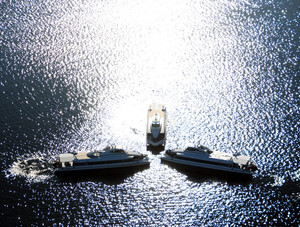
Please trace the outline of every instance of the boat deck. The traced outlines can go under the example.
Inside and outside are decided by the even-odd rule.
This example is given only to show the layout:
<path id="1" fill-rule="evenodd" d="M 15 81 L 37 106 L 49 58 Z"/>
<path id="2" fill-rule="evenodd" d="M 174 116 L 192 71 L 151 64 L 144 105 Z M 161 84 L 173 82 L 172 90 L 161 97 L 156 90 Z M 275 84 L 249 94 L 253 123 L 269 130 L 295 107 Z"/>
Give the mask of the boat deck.
<path id="1" fill-rule="evenodd" d="M 158 109 L 151 109 L 153 110 L 149 111 L 148 118 L 151 118 L 155 116 L 155 114 L 159 114 L 160 118 L 163 118 L 165 113 L 166 112 L 161 110 L 163 109 L 160 108 L 156 108 Z"/>
<path id="2" fill-rule="evenodd" d="M 151 133 L 151 126 L 152 120 L 153 116 L 154 118 L 157 113 L 159 116 L 161 125 L 162 125 L 161 133 L 163 133 L 165 132 L 166 120 L 166 109 L 164 105 L 158 104 L 152 104 L 149 109 L 148 112 L 147 129 L 147 133 Z M 162 110 L 163 108 L 164 110 L 164 111 Z M 151 107 L 151 111 L 150 109 Z"/>
<path id="3" fill-rule="evenodd" d="M 85 159 L 90 159 L 92 158 L 88 157 L 86 152 L 82 153 L 79 153 L 75 155 L 76 159 L 80 160 Z"/>

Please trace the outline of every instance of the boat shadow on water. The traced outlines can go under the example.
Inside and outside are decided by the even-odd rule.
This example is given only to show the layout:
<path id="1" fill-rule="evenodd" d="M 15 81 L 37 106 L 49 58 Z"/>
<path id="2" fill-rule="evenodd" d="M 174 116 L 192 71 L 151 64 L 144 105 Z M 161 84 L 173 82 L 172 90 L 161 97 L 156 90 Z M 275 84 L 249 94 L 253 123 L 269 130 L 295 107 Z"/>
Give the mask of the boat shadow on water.
<path id="1" fill-rule="evenodd" d="M 92 170 L 73 172 L 66 172 L 58 174 L 56 174 L 58 181 L 63 182 L 73 183 L 88 182 L 100 182 L 104 183 L 108 185 L 116 185 L 124 183 L 124 181 L 128 178 L 133 176 L 137 173 L 147 169 L 150 167 L 148 166 L 141 166 L 139 167 L 135 167 L 134 169 L 130 168 L 115 169 L 105 170 Z"/>
<path id="2" fill-rule="evenodd" d="M 147 151 L 151 151 L 153 155 L 157 155 L 160 154 L 161 151 L 164 151 L 164 146 L 154 146 L 148 145 L 147 147 Z"/>
<path id="3" fill-rule="evenodd" d="M 187 179 L 193 182 L 200 183 L 206 182 L 209 181 L 216 181 L 229 184 L 232 185 L 245 185 L 249 184 L 252 180 L 252 177 L 248 176 L 234 174 L 219 172 L 221 171 L 216 171 L 205 169 L 199 168 L 195 169 L 188 166 L 177 165 L 175 164 L 163 161 L 162 163 L 167 165 L 173 169 L 187 176 Z"/>

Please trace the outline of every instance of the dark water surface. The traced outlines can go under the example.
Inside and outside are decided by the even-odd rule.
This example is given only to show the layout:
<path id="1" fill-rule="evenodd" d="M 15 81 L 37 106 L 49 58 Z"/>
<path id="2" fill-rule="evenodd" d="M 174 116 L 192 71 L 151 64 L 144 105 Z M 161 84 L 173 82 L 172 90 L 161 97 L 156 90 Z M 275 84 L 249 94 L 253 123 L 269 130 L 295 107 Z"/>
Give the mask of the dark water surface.
<path id="1" fill-rule="evenodd" d="M 0 1 L 0 100 L 1 198 L 0 225 L 51 225 L 58 223 L 74 225 L 202 225 L 214 226 L 225 225 L 288 225 L 299 226 L 300 199 L 299 106 L 299 2 L 295 0 L 289 1 L 237 0 L 209 1 L 174 0 L 108 1 L 89 0 L 79 1 L 20 1 Z M 160 162 L 161 153 L 155 154 L 145 149 L 147 108 L 152 102 L 165 103 L 168 112 L 167 143 L 166 148 L 179 148 L 191 143 L 200 143 L 215 150 L 250 155 L 259 167 L 259 171 L 250 182 L 236 182 L 178 171 Z M 93 150 L 112 144 L 118 144 L 130 149 L 149 155 L 151 162 L 150 168 L 122 176 L 90 176 L 62 179 L 53 175 L 53 170 L 49 164 L 60 153 Z"/>

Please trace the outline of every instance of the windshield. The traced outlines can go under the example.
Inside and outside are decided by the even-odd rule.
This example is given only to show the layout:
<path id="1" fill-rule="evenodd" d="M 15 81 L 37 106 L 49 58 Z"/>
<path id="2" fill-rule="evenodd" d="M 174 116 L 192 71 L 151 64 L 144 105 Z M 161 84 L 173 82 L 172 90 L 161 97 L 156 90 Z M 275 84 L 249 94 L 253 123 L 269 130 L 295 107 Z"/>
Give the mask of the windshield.
<path id="1" fill-rule="evenodd" d="M 111 151 L 111 152 L 116 153 L 124 153 L 124 150 L 122 149 L 114 149 L 112 150 Z"/>
<path id="2" fill-rule="evenodd" d="M 152 127 L 159 127 L 160 126 L 160 122 L 158 121 L 153 121 L 152 123 Z"/>

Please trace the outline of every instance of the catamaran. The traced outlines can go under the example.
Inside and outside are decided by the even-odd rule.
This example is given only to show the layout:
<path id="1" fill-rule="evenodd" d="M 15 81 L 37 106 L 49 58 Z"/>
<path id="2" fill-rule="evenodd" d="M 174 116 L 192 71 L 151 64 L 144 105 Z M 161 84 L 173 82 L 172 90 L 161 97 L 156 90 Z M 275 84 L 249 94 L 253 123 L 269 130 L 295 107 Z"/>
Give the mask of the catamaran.
<path id="1" fill-rule="evenodd" d="M 232 154 L 221 152 L 213 151 L 206 147 L 201 145 L 197 146 L 189 146 L 185 149 L 171 150 L 167 150 L 161 158 L 161 160 L 167 163 L 171 163 L 185 168 L 193 170 L 212 171 L 218 173 L 239 175 L 248 176 L 252 177 L 252 174 L 257 170 L 257 166 L 251 161 L 249 156 L 246 156 L 238 154 Z"/>
<path id="2" fill-rule="evenodd" d="M 60 154 L 56 161 L 55 166 L 56 168 L 55 173 L 57 174 L 65 172 L 72 172 L 92 170 L 108 170 L 125 169 L 132 169 L 138 167 L 143 167 L 151 165 L 147 156 L 148 155 L 141 154 L 137 152 L 126 150 L 120 147 L 116 146 L 109 146 L 101 150 L 89 152 L 85 152 L 72 154 L 73 153 Z"/>

